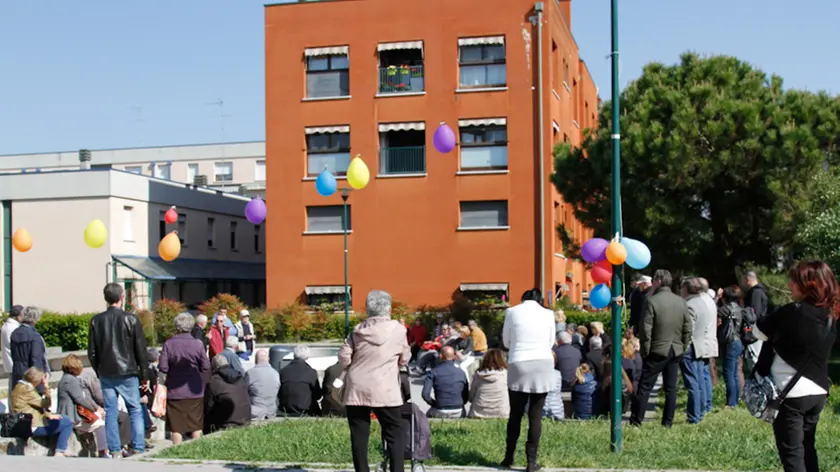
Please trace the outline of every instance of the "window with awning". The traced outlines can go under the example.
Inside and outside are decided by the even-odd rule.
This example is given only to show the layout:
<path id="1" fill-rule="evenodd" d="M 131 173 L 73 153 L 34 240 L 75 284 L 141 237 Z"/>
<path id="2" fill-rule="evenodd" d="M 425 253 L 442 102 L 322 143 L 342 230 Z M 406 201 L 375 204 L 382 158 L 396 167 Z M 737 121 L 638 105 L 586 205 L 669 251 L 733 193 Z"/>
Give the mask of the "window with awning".
<path id="1" fill-rule="evenodd" d="M 506 118 L 480 118 L 476 119 L 467 119 L 459 120 L 460 136 L 460 171 L 504 170 L 508 168 L 507 123 Z"/>
<path id="2" fill-rule="evenodd" d="M 460 83 L 460 88 L 483 88 L 502 87 L 506 86 L 505 36 L 490 36 L 485 37 L 460 38 L 458 41 L 459 49 Z"/>
<path id="3" fill-rule="evenodd" d="M 306 61 L 306 98 L 328 98 L 349 96 L 349 46 L 333 46 L 331 47 L 307 48 L 304 53 Z"/>

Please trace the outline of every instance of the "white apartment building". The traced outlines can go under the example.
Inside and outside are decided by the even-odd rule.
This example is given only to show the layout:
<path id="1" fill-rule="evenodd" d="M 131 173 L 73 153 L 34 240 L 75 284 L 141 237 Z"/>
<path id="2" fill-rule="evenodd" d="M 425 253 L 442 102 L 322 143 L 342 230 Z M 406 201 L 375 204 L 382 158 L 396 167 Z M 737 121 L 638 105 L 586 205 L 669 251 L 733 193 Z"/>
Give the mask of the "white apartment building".
<path id="1" fill-rule="evenodd" d="M 226 192 L 235 192 L 250 196 L 264 196 L 266 174 L 265 141 L 251 142 L 133 148 L 106 150 L 73 151 L 11 155 L 0 155 L 0 173 L 39 172 L 80 169 L 80 156 L 89 154 L 90 160 L 86 163 L 92 168 L 111 168 L 162 179 L 205 186 Z"/>
<path id="2" fill-rule="evenodd" d="M 251 306 L 265 304 L 265 226 L 250 224 L 243 216 L 248 197 L 111 169 L 76 169 L 49 172 L 0 174 L 1 230 L 3 237 L 3 249 L 0 253 L 0 301 L 5 312 L 14 304 L 35 305 L 55 312 L 95 312 L 103 310 L 102 288 L 106 282 L 116 281 L 124 285 L 129 303 L 137 309 L 149 308 L 159 298 L 177 299 L 191 307 L 220 292 L 235 293 Z M 175 229 L 182 243 L 181 255 L 171 263 L 159 259 L 157 246 L 161 238 Z M 88 223 L 100 219 L 109 231 L 105 246 L 93 250 L 85 244 L 83 235 Z M 32 248 L 27 252 L 19 252 L 12 247 L 12 237 L 17 228 L 25 228 L 32 236 Z M 177 223 L 169 225 L 163 219 L 164 213 L 174 204 L 179 215 Z"/>

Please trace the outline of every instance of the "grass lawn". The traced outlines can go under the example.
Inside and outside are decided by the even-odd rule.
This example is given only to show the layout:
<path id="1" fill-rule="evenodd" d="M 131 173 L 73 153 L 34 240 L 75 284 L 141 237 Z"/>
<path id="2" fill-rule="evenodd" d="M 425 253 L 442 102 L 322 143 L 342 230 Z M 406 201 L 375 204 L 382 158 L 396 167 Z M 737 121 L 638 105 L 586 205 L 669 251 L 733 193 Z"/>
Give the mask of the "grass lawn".
<path id="1" fill-rule="evenodd" d="M 544 422 L 539 462 L 548 467 L 565 467 L 722 470 L 780 470 L 771 425 L 752 418 L 743 407 L 731 411 L 718 408 L 699 425 L 685 424 L 684 395 L 680 396 L 676 424 L 667 431 L 655 422 L 647 422 L 639 429 L 624 426 L 624 452 L 619 455 L 609 453 L 609 423 L 604 420 L 588 421 Z M 272 423 L 223 433 L 161 451 L 157 457 L 252 462 L 277 462 L 303 464 L 322 463 L 346 465 L 351 463 L 348 428 L 345 419 L 308 419 Z M 471 420 L 449 421 L 432 420 L 433 458 L 428 465 L 458 465 L 495 466 L 502 459 L 505 440 L 505 420 Z M 840 386 L 834 389 L 821 419 L 817 439 L 822 471 L 840 470 L 840 450 L 837 446 L 840 435 Z M 374 462 L 381 458 L 379 429 L 375 422 L 371 432 L 370 459 Z M 524 431 L 524 424 L 516 463 L 524 466 Z M 719 386 L 715 393 L 716 406 L 722 403 L 722 392 Z"/>

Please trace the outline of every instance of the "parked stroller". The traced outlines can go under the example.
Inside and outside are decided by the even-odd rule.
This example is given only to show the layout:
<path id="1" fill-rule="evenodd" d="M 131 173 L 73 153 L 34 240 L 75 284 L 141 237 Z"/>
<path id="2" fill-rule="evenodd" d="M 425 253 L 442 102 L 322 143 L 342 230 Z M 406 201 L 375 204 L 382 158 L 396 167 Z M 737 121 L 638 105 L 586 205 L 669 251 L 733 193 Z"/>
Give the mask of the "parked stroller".
<path id="1" fill-rule="evenodd" d="M 431 434 L 429 422 L 423 411 L 415 404 L 411 400 L 410 380 L 408 370 L 404 368 L 400 372 L 401 388 L 405 404 L 401 407 L 401 414 L 406 435 L 406 442 L 405 459 L 411 462 L 409 472 L 426 472 L 424 461 L 432 458 L 431 445 Z M 383 460 L 376 467 L 376 472 L 388 472 L 389 461 L 388 456 L 388 445 L 383 434 L 382 439 L 383 449 L 382 447 Z"/>

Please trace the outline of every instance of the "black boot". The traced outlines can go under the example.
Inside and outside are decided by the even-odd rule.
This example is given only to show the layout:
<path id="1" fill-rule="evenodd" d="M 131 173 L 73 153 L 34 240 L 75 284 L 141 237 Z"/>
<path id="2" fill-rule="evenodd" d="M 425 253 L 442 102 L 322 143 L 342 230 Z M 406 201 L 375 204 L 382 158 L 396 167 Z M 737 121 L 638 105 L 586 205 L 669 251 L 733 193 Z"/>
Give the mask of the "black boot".
<path id="1" fill-rule="evenodd" d="M 535 472 L 541 469 L 541 465 L 537 464 L 537 453 L 538 451 L 537 446 L 526 442 L 526 451 L 527 465 L 526 472 Z"/>
<path id="2" fill-rule="evenodd" d="M 512 442 L 508 439 L 506 446 L 506 450 L 504 460 L 500 464 L 501 467 L 506 468 L 511 468 L 514 462 L 514 459 L 516 444 L 515 442 L 511 443 Z"/>

